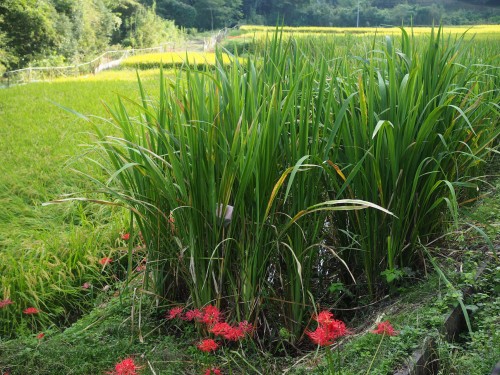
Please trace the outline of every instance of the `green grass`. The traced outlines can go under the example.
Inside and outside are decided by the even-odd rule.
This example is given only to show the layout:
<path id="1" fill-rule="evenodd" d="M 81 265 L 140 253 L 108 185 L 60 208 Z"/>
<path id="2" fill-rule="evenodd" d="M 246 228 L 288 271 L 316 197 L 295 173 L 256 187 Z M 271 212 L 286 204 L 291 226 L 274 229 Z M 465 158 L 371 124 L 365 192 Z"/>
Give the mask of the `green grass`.
<path id="1" fill-rule="evenodd" d="M 75 168 L 88 171 L 91 167 L 82 162 L 80 157 L 85 148 L 80 146 L 91 143 L 90 128 L 87 123 L 58 107 L 55 103 L 79 111 L 107 117 L 101 100 L 112 101 L 118 93 L 137 92 L 135 82 L 118 81 L 112 82 L 64 82 L 26 85 L 0 90 L 0 148 L 2 152 L 0 191 L 0 270 L 1 279 L 0 299 L 9 298 L 16 302 L 7 309 L 0 310 L 0 336 L 14 335 L 17 329 L 26 332 L 28 323 L 21 313 L 24 308 L 34 306 L 43 311 L 37 319 L 37 326 L 45 327 L 52 322 L 66 324 L 87 309 L 91 302 L 80 286 L 85 282 L 91 282 L 98 286 L 105 282 L 109 277 L 98 262 L 100 258 L 115 252 L 120 245 L 117 241 L 120 231 L 125 230 L 126 221 L 121 210 L 105 208 L 84 202 L 42 207 L 43 202 L 56 199 L 62 195 L 86 191 L 91 188 L 87 180 L 71 170 Z"/>
<path id="2" fill-rule="evenodd" d="M 498 146 L 498 44 L 479 40 L 473 44 L 436 35 L 414 39 L 403 34 L 400 38 L 335 37 L 334 43 L 326 37 L 262 43 L 248 60 L 216 65 L 213 70 L 172 72 L 163 81 L 153 69 L 145 73 L 141 88 L 131 79 L 135 73 L 126 70 L 107 72 L 100 76 L 14 87 L 0 92 L 0 204 L 0 300 L 8 297 L 16 303 L 0 310 L 0 372 L 12 367 L 12 373 L 60 373 L 111 369 L 120 357 L 145 354 L 142 364 L 167 373 L 170 365 L 177 371 L 199 373 L 206 363 L 217 361 L 239 373 L 249 372 L 253 365 L 264 373 L 289 366 L 289 362 L 262 354 L 257 347 L 281 356 L 313 349 L 302 334 L 316 306 L 331 308 L 339 305 L 329 287 L 341 285 L 340 303 L 349 308 L 387 290 L 381 277 L 382 270 L 392 292 L 397 291 L 403 276 L 421 275 L 426 260 L 414 244 L 445 232 L 459 204 L 475 196 L 465 188 L 476 187 L 491 150 Z M 236 320 L 251 319 L 258 327 L 256 346 L 233 347 L 206 359 L 193 348 L 199 332 L 187 331 L 158 319 L 165 307 L 180 303 L 198 307 L 215 302 Z M 442 291 L 442 297 L 428 304 L 433 296 L 417 291 L 384 312 L 402 334 L 383 343 L 374 363 L 374 374 L 390 371 L 428 334 L 434 332 L 455 293 L 434 279 L 428 284 Z M 111 301 L 109 311 L 99 308 L 65 332 L 58 332 L 98 303 L 95 299 L 102 287 L 125 277 L 127 272 L 147 253 L 148 275 L 137 288 L 156 295 L 132 317 L 130 304 Z M 369 367 L 379 341 L 369 334 L 349 341 L 344 348 L 345 374 Z M 132 224 L 122 208 L 81 201 L 42 206 L 64 194 L 122 202 L 135 212 L 132 247 L 119 237 Z M 486 319 L 489 310 L 495 314 L 497 302 L 492 291 L 477 325 L 477 338 L 470 343 L 480 358 L 485 352 L 480 343 L 495 322 Z M 370 201 L 395 212 L 398 218 L 376 209 L 343 213 L 332 211 L 342 197 L 347 209 L 367 207 L 354 199 Z M 366 312 L 346 321 L 359 333 L 369 328 L 376 317 Z M 235 206 L 230 225 L 217 217 L 218 204 Z M 103 117 L 90 123 L 56 106 L 53 101 L 78 112 Z M 144 318 L 142 327 L 152 333 L 144 345 L 137 339 L 138 315 Z M 23 316 L 23 308 L 36 306 L 43 312 L 35 317 Z M 322 362 L 311 353 L 304 360 L 313 368 Z M 98 260 L 107 255 L 116 261 L 104 268 Z M 141 229 L 147 249 L 136 249 Z M 39 342 L 34 336 L 43 329 L 48 340 Z M 477 215 L 497 217 L 496 209 Z M 442 249 L 432 249 L 434 257 L 446 254 Z M 190 352 L 179 361 L 178 348 Z M 97 343 L 104 343 L 107 350 L 95 350 Z M 491 226 L 482 227 L 486 233 L 496 233 Z M 74 167 L 95 181 L 72 171 Z M 116 100 L 117 92 L 130 99 Z M 4 340 L 19 334 L 19 341 Z M 94 286 L 83 290 L 86 281 Z M 54 358 L 66 358 L 54 365 Z M 107 110 L 101 99 L 111 104 Z"/>
<path id="3" fill-rule="evenodd" d="M 182 373 L 191 366 L 195 367 L 195 361 L 188 355 L 180 350 L 179 344 L 175 337 L 162 335 L 154 331 L 156 322 L 148 318 L 143 321 L 144 334 L 151 334 L 146 343 L 141 343 L 138 337 L 138 332 L 130 320 L 131 302 L 131 295 L 125 297 L 127 302 L 121 304 L 118 298 L 112 298 L 103 295 L 98 299 L 101 305 L 62 333 L 56 328 L 46 330 L 44 338 L 40 340 L 33 335 L 27 335 L 22 338 L 6 342 L 0 341 L 0 371 L 9 370 L 12 375 L 19 374 L 53 375 L 76 374 L 85 375 L 102 373 L 113 370 L 115 363 L 122 359 L 132 356 L 143 365 L 147 365 L 148 361 L 158 373 L 169 374 Z M 133 322 L 137 326 L 137 316 Z"/>

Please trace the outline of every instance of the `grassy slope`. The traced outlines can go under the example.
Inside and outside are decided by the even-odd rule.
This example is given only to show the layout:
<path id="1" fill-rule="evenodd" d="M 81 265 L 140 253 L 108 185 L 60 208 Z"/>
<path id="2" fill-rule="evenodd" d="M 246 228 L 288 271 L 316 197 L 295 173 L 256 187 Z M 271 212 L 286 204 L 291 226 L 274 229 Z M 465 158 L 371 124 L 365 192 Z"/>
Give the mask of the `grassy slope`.
<path id="1" fill-rule="evenodd" d="M 85 149 L 79 145 L 90 143 L 90 124 L 56 106 L 52 101 L 86 114 L 106 115 L 101 101 L 114 102 L 117 93 L 135 96 L 137 84 L 132 80 L 62 82 L 33 84 L 0 90 L 0 147 L 2 158 L 0 165 L 0 299 L 11 298 L 16 304 L 0 311 L 0 336 L 10 335 L 15 330 L 22 331 L 28 329 L 19 312 L 29 306 L 34 306 L 47 313 L 39 318 L 46 325 L 51 322 L 72 319 L 64 310 L 74 310 L 75 315 L 83 307 L 79 302 L 82 282 L 102 280 L 98 261 L 99 257 L 106 255 L 116 246 L 115 240 L 123 224 L 120 215 L 113 214 L 113 210 L 82 204 L 68 204 L 42 207 L 40 203 L 59 198 L 61 194 L 80 192 L 88 188 L 88 183 L 70 169 L 75 168 L 84 170 L 88 167 L 78 157 Z"/>

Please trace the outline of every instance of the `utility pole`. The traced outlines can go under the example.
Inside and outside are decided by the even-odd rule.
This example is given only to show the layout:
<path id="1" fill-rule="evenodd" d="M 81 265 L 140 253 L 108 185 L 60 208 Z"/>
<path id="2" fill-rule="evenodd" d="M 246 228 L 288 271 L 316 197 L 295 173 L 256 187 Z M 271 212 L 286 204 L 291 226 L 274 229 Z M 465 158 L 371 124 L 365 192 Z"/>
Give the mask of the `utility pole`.
<path id="1" fill-rule="evenodd" d="M 358 0 L 357 7 L 357 18 L 356 27 L 359 28 L 359 22 L 360 6 L 360 0 Z"/>

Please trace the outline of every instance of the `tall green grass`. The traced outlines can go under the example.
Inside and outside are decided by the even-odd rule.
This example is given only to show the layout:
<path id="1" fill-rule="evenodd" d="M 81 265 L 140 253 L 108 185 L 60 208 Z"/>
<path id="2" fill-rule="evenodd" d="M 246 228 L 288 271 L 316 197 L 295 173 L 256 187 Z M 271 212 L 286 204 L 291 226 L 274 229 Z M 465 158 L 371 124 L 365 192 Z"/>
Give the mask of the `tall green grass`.
<path id="1" fill-rule="evenodd" d="M 460 194 L 467 188 L 477 189 L 473 180 L 485 165 L 493 147 L 497 147 L 499 109 L 498 66 L 480 62 L 483 56 L 471 54 L 471 42 L 461 37 L 445 37 L 439 28 L 423 40 L 417 40 L 403 31 L 399 46 L 387 37 L 385 46 L 368 52 L 358 70 L 344 72 L 342 83 L 335 86 L 340 98 L 338 106 L 347 105 L 348 109 L 339 126 L 338 148 L 333 148 L 330 156 L 341 172 L 332 169 L 331 178 L 335 198 L 356 196 L 383 206 L 395 214 L 395 218 L 375 211 L 348 213 L 337 218 L 337 225 L 344 230 L 338 237 L 338 246 L 351 249 L 343 253 L 348 263 L 363 271 L 372 293 L 383 272 L 387 282 L 399 276 L 403 267 L 419 270 L 421 254 L 414 247 L 419 237 L 422 241 L 447 229 L 449 220 L 456 218 Z"/>
<path id="2" fill-rule="evenodd" d="M 271 319 L 278 319 L 298 339 L 302 331 L 306 307 L 316 303 L 309 291 L 319 252 L 321 237 L 327 210 L 365 209 L 371 204 L 357 200 L 326 201 L 325 168 L 330 168 L 321 158 L 330 146 L 331 132 L 325 131 L 333 126 L 332 108 L 335 92 L 326 90 L 328 63 L 309 61 L 294 41 L 283 42 L 277 34 L 262 56 L 251 59 L 244 66 L 235 58 L 230 68 L 218 63 L 215 72 L 191 70 L 181 71 L 175 81 L 162 80 L 158 102 L 147 96 L 143 89 L 143 101 L 135 104 L 139 113 L 129 113 L 122 98 L 110 112 L 123 135 L 116 137 L 108 136 L 100 130 L 102 151 L 108 163 L 104 165 L 98 157 L 93 160 L 104 167 L 110 177 L 101 189 L 123 202 L 133 211 L 149 252 L 148 263 L 155 291 L 170 300 L 186 302 L 198 307 L 211 303 L 222 306 L 239 319 L 249 319 L 262 325 L 276 325 Z M 232 210 L 232 220 L 223 220 L 228 210 Z"/>

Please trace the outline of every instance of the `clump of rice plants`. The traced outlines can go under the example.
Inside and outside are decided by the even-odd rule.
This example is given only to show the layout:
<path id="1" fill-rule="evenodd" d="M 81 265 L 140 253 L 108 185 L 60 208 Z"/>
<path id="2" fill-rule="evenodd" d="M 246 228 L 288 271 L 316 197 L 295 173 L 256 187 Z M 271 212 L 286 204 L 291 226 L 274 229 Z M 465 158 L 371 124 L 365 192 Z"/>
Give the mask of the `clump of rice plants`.
<path id="1" fill-rule="evenodd" d="M 492 149 L 497 146 L 499 110 L 499 97 L 497 71 L 499 67 L 479 62 L 469 52 L 470 43 L 462 37 L 445 37 L 440 29 L 418 42 L 403 29 L 400 49 L 389 36 L 384 47 L 370 51 L 364 56 L 358 70 L 344 69 L 342 81 L 336 80 L 333 88 L 338 92 L 337 115 L 341 106 L 347 106 L 347 111 L 339 118 L 338 148 L 331 148 L 329 158 L 337 164 L 331 169 L 332 197 L 337 198 L 359 197 L 382 206 L 395 214 L 390 216 L 373 211 L 353 212 L 336 215 L 335 224 L 341 230 L 336 237 L 337 246 L 348 250 L 341 254 L 352 268 L 362 269 L 372 293 L 381 276 L 389 283 L 402 275 L 402 269 L 406 266 L 418 271 L 420 255 L 415 245 L 419 240 L 423 242 L 447 229 L 449 220 L 456 220 L 460 192 L 468 188 L 477 189 L 474 179 L 487 162 Z"/>
<path id="2" fill-rule="evenodd" d="M 199 307 L 209 304 L 221 305 L 241 320 L 260 321 L 259 325 L 272 324 L 264 309 L 282 317 L 283 323 L 298 341 L 302 333 L 304 313 L 315 302 L 308 293 L 318 254 L 319 244 L 327 210 L 362 209 L 374 205 L 357 200 L 325 201 L 325 165 L 319 157 L 325 154 L 332 134 L 324 130 L 333 126 L 331 112 L 335 92 L 327 90 L 327 63 L 307 60 L 294 41 L 282 42 L 277 35 L 262 57 L 250 59 L 244 66 L 235 58 L 229 67 L 223 65 L 220 53 L 214 74 L 187 68 L 173 81 L 161 80 L 159 100 L 148 97 L 144 91 L 142 102 L 137 104 L 138 114 L 128 113 L 121 98 L 115 109 L 110 108 L 114 123 L 121 129 L 122 136 L 112 137 L 100 132 L 102 151 L 109 163 L 102 163 L 110 178 L 101 188 L 124 203 L 133 211 L 148 251 L 148 270 L 155 291 L 169 300 L 180 301 Z"/>
<path id="3" fill-rule="evenodd" d="M 140 85 L 142 101 L 133 103 L 136 113 L 125 106 L 130 100 L 121 98 L 108 110 L 121 136 L 109 136 L 97 127 L 101 145 L 94 159 L 109 177 L 101 185 L 101 191 L 125 205 L 131 212 L 148 252 L 145 285 L 167 300 L 200 308 L 208 304 L 223 308 L 239 320 L 247 320 L 271 336 L 277 333 L 277 321 L 290 333 L 290 342 L 302 340 L 308 310 L 313 310 L 322 295 L 313 291 L 313 279 L 320 280 L 315 287 L 340 279 L 365 282 L 373 295 L 382 276 L 389 282 L 420 256 L 414 244 L 443 230 L 449 215 L 456 216 L 459 189 L 475 186 L 469 181 L 486 159 L 498 135 L 498 92 L 495 88 L 494 66 L 473 63 L 473 57 L 467 55 L 464 38 L 445 38 L 440 28 L 423 42 L 402 31 L 400 50 L 389 37 L 380 49 L 375 38 L 364 56 L 334 55 L 328 43 L 314 46 L 305 40 L 283 39 L 279 33 L 244 63 L 235 58 L 225 65 L 219 52 L 213 71 L 185 65 L 174 80 L 161 78 L 159 97 L 150 97 Z M 324 261 L 334 257 L 341 260 L 334 266 Z"/>

